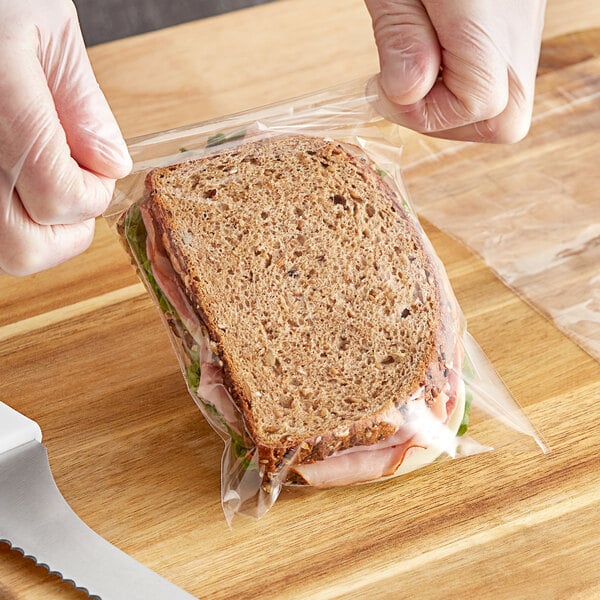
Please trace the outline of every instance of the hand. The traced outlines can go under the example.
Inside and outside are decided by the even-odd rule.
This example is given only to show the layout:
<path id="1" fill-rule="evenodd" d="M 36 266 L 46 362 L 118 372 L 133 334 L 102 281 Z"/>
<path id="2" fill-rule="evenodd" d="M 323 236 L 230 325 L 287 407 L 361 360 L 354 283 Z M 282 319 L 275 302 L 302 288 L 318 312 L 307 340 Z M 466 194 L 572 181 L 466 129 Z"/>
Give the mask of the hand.
<path id="1" fill-rule="evenodd" d="M 26 275 L 53 266 L 85 250 L 93 239 L 95 217 L 106 208 L 112 195 L 115 179 L 126 175 L 131 167 L 131 160 L 117 124 L 93 74 L 84 46 L 74 6 L 69 0 L 0 0 L 0 274 Z"/>
<path id="2" fill-rule="evenodd" d="M 381 72 L 377 80 L 378 108 L 386 118 L 422 133 L 451 139 L 484 142 L 516 142 L 526 135 L 530 127 L 536 74 L 546 0 L 364 0 L 370 13 L 379 54 Z"/>

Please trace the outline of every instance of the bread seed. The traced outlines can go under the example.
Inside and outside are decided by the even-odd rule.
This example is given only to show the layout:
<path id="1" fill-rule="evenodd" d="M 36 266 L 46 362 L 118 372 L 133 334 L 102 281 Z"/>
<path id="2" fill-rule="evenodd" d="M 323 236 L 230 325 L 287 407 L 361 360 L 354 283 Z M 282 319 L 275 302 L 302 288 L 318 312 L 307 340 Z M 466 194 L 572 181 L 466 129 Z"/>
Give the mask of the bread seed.
<path id="1" fill-rule="evenodd" d="M 272 352 L 269 350 L 265 353 L 263 361 L 265 365 L 269 367 L 271 367 L 275 366 L 275 357 Z"/>

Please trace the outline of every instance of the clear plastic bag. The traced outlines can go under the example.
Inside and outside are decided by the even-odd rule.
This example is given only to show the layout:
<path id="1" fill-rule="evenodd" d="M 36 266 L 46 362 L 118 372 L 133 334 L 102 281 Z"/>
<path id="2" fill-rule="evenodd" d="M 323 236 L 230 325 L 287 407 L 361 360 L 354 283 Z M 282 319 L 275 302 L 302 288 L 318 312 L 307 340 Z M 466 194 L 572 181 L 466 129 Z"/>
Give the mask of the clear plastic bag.
<path id="1" fill-rule="evenodd" d="M 443 267 L 415 216 L 404 189 L 400 169 L 402 146 L 398 127 L 383 120 L 373 109 L 373 98 L 367 97 L 365 82 L 358 82 L 268 107 L 193 126 L 146 136 L 128 142 L 135 166 L 131 175 L 118 183 L 113 201 L 105 216 L 119 233 L 167 326 L 190 393 L 213 428 L 222 436 L 225 446 L 222 463 L 222 507 L 229 522 L 237 512 L 261 517 L 274 503 L 284 485 L 330 487 L 392 478 L 445 458 L 470 455 L 504 446 L 528 447 L 533 442 L 545 449 L 540 437 L 511 396 L 468 331 Z M 317 138 L 325 144 L 336 144 L 351 156 L 393 195 L 394 216 L 404 219 L 419 238 L 438 282 L 446 326 L 436 339 L 437 367 L 428 366 L 428 375 L 438 369 L 439 385 L 423 380 L 404 398 L 390 398 L 388 409 L 377 414 L 370 423 L 385 433 L 366 441 L 369 426 L 359 431 L 357 423 L 342 422 L 335 430 L 299 442 L 280 453 L 276 464 L 265 457 L 264 443 L 256 444 L 246 411 L 224 380 L 221 340 L 213 339 L 215 335 L 195 309 L 180 279 L 176 289 L 166 285 L 162 267 L 151 264 L 151 257 L 156 261 L 166 259 L 147 216 L 148 191 L 144 180 L 151 170 L 184 161 L 246 151 L 249 143 L 268 143 L 284 136 Z M 387 366 L 389 357 L 383 357 L 377 367 Z M 332 442 L 323 449 L 325 438 Z M 283 291 L 273 288 L 273 296 Z"/>
<path id="2" fill-rule="evenodd" d="M 600 113 L 598 95 L 599 77 L 582 58 L 581 62 L 542 72 L 539 78 L 531 133 L 519 145 L 502 146 L 450 142 L 419 137 L 409 151 L 410 159 L 405 162 L 403 171 L 410 184 L 411 199 L 419 215 L 479 254 L 507 285 L 517 292 L 595 359 L 600 360 L 600 203 L 598 195 L 597 155 L 600 132 Z M 574 44 L 558 47 L 567 60 L 571 56 Z M 550 41 L 544 50 L 551 53 L 553 47 Z"/>

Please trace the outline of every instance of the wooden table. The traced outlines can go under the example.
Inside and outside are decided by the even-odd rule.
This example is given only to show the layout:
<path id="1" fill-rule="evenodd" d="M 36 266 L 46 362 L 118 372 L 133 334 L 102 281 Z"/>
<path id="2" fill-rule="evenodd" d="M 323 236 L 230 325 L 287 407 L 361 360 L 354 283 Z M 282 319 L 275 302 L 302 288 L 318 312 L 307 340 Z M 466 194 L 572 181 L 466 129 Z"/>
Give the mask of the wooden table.
<path id="1" fill-rule="evenodd" d="M 228 529 L 219 502 L 221 440 L 207 425 L 188 395 L 157 312 L 141 286 L 114 234 L 99 220 L 94 244 L 87 253 L 54 270 L 22 279 L 0 279 L 0 398 L 40 422 L 56 482 L 72 506 L 92 528 L 154 570 L 202 598 L 320 599 L 355 598 L 591 599 L 600 597 L 600 365 L 503 284 L 475 255 L 428 223 L 424 225 L 447 268 L 470 329 L 553 451 L 546 456 L 534 450 L 516 454 L 500 450 L 435 466 L 405 479 L 350 489 L 284 495 L 262 520 L 239 519 Z M 126 137 L 199 121 L 376 73 L 377 61 L 369 20 L 361 0 L 285 0 L 271 4 L 90 49 L 91 60 Z M 73 600 L 86 597 L 0 543 L 0 598 L 4 600 Z M 600 4 L 582 0 L 549 0 L 545 39 L 600 25 Z M 600 59 L 591 57 L 588 68 L 600 72 Z"/>

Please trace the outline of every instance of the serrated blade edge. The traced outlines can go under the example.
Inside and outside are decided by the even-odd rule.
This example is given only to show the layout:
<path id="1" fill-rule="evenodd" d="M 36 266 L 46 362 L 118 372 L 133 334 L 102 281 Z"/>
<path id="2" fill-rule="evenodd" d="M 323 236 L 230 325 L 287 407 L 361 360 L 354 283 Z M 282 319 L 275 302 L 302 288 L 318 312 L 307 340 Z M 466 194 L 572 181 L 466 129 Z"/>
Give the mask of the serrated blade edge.
<path id="1" fill-rule="evenodd" d="M 93 531 L 76 515 L 58 490 L 51 473 L 45 447 L 37 441 L 32 441 L 0 455 L 0 538 L 36 562 L 88 594 L 92 598 L 103 600 L 194 600 L 195 597 L 177 587 L 114 546 Z"/>

